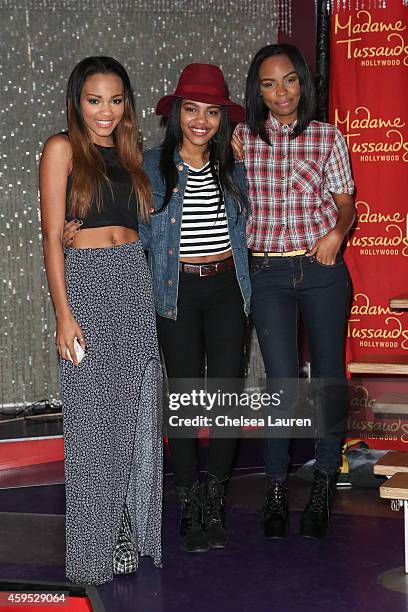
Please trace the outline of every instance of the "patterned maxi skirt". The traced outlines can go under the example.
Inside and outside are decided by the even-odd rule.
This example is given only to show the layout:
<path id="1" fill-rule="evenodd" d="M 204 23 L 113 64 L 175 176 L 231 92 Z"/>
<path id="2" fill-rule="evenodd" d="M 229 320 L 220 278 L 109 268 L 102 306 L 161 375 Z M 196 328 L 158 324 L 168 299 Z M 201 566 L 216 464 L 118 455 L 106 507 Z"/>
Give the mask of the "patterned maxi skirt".
<path id="1" fill-rule="evenodd" d="M 109 248 L 66 250 L 65 269 L 68 298 L 72 312 L 82 329 L 87 346 L 86 356 L 77 367 L 60 358 L 64 429 L 66 500 L 66 576 L 75 583 L 100 584 L 113 579 L 113 557 L 124 515 L 130 523 L 133 545 L 140 554 L 151 556 L 156 567 L 161 565 L 162 462 L 161 404 L 161 367 L 157 340 L 151 278 L 140 241 Z"/>

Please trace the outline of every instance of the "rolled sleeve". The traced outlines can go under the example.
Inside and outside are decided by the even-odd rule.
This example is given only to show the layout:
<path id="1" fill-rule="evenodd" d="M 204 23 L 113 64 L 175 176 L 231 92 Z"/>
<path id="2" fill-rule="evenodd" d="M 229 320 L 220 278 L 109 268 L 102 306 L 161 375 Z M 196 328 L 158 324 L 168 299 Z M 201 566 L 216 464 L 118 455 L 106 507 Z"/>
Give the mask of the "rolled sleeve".
<path id="1" fill-rule="evenodd" d="M 353 194 L 355 188 L 350 166 L 349 153 L 346 143 L 343 136 L 340 131 L 336 128 L 335 132 L 335 136 L 331 153 L 325 168 L 325 189 L 332 193 L 340 194 L 342 193 Z"/>
<path id="2" fill-rule="evenodd" d="M 243 141 L 243 123 L 239 123 L 235 128 L 234 133 L 239 139 L 242 143 Z"/>

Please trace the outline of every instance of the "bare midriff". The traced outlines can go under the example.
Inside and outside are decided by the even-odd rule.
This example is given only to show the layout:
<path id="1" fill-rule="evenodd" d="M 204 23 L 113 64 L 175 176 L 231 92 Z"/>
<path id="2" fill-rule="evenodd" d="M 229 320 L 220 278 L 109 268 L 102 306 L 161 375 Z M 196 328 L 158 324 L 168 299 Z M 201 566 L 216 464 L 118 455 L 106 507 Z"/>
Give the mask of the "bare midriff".
<path id="1" fill-rule="evenodd" d="M 221 261 L 230 258 L 232 255 L 232 251 L 230 248 L 229 250 L 220 254 L 208 255 L 209 256 L 186 257 L 180 257 L 179 260 L 181 262 L 195 264 L 202 264 L 209 263 L 217 261 Z"/>
<path id="2" fill-rule="evenodd" d="M 107 227 L 82 229 L 76 235 L 70 246 L 77 249 L 96 248 L 105 248 L 117 246 L 127 243 L 135 242 L 139 240 L 139 236 L 136 230 L 120 226 L 105 226 Z"/>

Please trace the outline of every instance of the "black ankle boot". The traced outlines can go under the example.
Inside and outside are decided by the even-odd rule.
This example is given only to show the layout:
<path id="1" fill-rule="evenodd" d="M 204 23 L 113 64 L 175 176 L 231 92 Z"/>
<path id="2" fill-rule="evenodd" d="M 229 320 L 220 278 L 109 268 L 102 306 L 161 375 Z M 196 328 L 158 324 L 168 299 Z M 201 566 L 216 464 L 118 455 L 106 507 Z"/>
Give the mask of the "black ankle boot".
<path id="1" fill-rule="evenodd" d="M 203 505 L 201 497 L 199 483 L 195 482 L 191 487 L 176 487 L 177 495 L 181 503 L 181 520 L 180 525 L 181 547 L 184 551 L 191 552 L 206 552 L 209 548 L 206 534 L 203 529 Z"/>
<path id="2" fill-rule="evenodd" d="M 222 548 L 226 546 L 227 542 L 227 534 L 225 521 L 224 490 L 225 481 L 220 481 L 214 476 L 208 474 L 206 485 L 206 499 L 204 513 L 204 528 L 206 533 L 209 546 L 213 548 Z"/>
<path id="3" fill-rule="evenodd" d="M 305 537 L 312 538 L 321 538 L 325 532 L 329 521 L 331 505 L 336 489 L 336 476 L 327 474 L 316 469 L 310 499 L 301 517 L 300 530 L 300 534 Z"/>
<path id="4" fill-rule="evenodd" d="M 287 486 L 284 482 L 268 480 L 267 484 L 264 508 L 264 532 L 266 537 L 273 538 L 282 538 L 286 537 L 288 531 L 289 515 L 289 510 L 287 500 Z"/>

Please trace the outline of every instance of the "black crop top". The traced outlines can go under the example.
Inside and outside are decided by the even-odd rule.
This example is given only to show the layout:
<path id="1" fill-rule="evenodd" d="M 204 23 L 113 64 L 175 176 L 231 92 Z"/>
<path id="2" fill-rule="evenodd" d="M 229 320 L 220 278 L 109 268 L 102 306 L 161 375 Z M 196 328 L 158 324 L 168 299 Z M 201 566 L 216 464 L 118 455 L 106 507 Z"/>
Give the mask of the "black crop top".
<path id="1" fill-rule="evenodd" d="M 138 230 L 137 206 L 135 194 L 132 188 L 132 183 L 127 171 L 123 169 L 118 160 L 115 147 L 104 147 L 99 145 L 95 145 L 105 161 L 107 175 L 110 181 L 110 187 L 106 182 L 102 182 L 101 190 L 102 198 L 102 207 L 99 213 L 94 200 L 92 203 L 91 208 L 87 216 L 83 221 L 82 229 L 96 228 L 110 226 L 120 226 Z M 74 218 L 69 212 L 70 208 L 69 199 L 72 186 L 72 176 L 69 174 L 68 178 L 66 196 L 66 219 L 69 221 Z"/>

